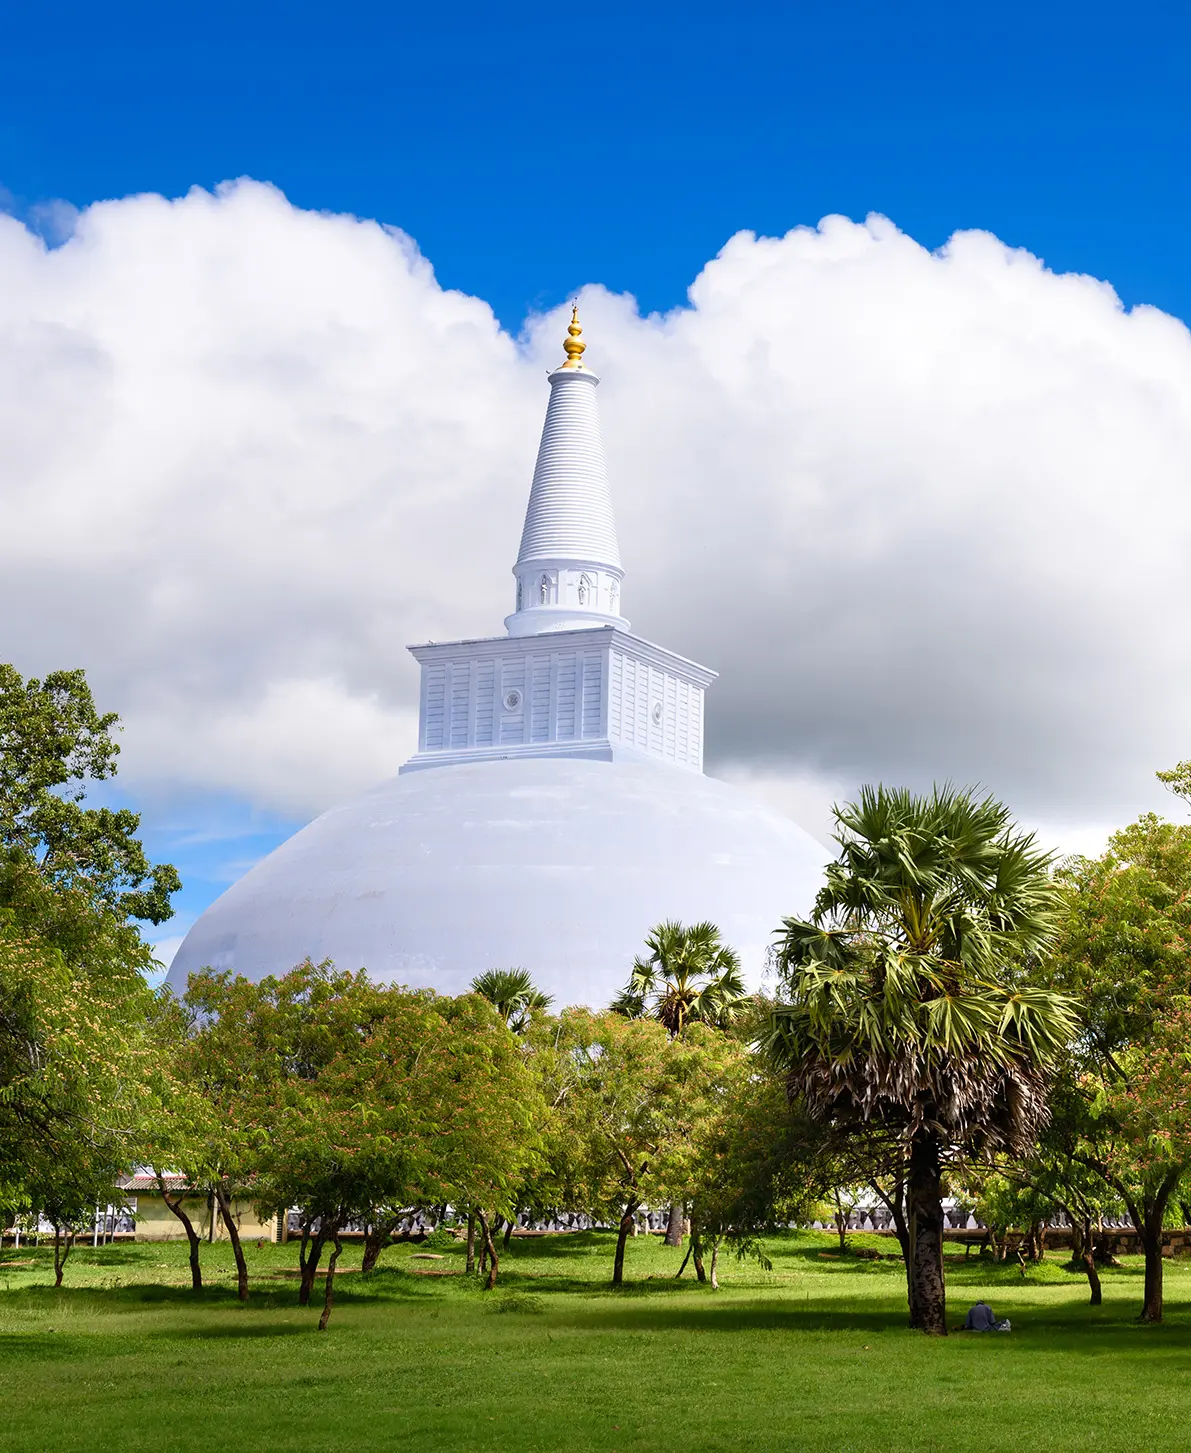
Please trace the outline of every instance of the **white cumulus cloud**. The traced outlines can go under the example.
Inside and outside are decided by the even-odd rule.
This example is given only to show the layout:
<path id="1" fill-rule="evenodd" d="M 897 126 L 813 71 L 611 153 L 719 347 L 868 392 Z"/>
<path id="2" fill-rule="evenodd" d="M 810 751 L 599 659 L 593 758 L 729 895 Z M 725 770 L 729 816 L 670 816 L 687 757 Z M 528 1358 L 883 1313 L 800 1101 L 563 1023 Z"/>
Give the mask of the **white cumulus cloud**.
<path id="1" fill-rule="evenodd" d="M 1191 604 L 1191 339 L 1182 323 L 1150 308 L 1125 311 L 1105 282 L 1059 274 L 985 233 L 961 233 L 933 254 L 878 216 L 861 225 L 836 217 L 777 239 L 738 234 L 692 283 L 689 306 L 655 317 L 593 284 L 581 296 L 590 360 L 597 370 L 633 628 L 719 669 L 708 707 L 710 766 L 799 812 L 822 834 L 827 801 L 863 779 L 983 781 L 1025 816 L 1080 841 L 1154 800 L 1152 770 L 1191 753 L 1187 626 Z M 121 777 L 132 790 L 226 793 L 265 809 L 302 816 L 390 773 L 413 748 L 417 693 L 407 642 L 496 633 L 511 603 L 513 559 L 562 316 L 531 318 L 519 340 L 504 334 L 484 301 L 442 289 L 410 238 L 369 221 L 297 210 L 272 188 L 246 181 L 172 201 L 145 195 L 88 207 L 55 249 L 11 217 L 0 219 L 0 653 L 30 672 L 80 663 L 127 724 Z"/>

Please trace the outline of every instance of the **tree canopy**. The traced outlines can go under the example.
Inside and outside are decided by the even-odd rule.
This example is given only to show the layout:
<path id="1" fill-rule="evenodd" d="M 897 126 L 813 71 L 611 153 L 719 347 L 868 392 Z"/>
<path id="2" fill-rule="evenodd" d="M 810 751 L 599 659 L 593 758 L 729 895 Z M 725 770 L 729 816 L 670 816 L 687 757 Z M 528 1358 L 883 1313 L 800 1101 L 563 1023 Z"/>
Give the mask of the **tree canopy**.
<path id="1" fill-rule="evenodd" d="M 1028 966 L 1053 943 L 1059 900 L 1048 857 L 995 800 L 942 787 L 925 797 L 877 787 L 836 812 L 839 857 L 829 867 L 810 920 L 786 919 L 778 953 L 785 1001 L 774 1008 L 766 1050 L 813 1113 L 841 1133 L 882 1131 L 904 1161 L 911 1227 L 910 1310 L 912 1324 L 939 1335 L 946 1332 L 942 1252 L 941 1173 L 948 1157 L 1025 1151 L 1046 1118 L 1046 1088 L 1053 1065 L 1077 1027 L 1072 1000 L 1027 981 Z"/>

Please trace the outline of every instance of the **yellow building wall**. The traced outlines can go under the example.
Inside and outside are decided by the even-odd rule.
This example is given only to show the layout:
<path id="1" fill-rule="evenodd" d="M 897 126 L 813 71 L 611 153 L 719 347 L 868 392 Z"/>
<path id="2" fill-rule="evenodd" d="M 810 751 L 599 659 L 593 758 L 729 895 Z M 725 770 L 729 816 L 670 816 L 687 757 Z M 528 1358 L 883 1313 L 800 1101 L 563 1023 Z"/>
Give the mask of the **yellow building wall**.
<path id="1" fill-rule="evenodd" d="M 137 1192 L 135 1220 L 137 1241 L 157 1241 L 186 1240 L 186 1234 L 181 1222 L 167 1207 L 159 1193 Z M 270 1217 L 262 1220 L 249 1203 L 234 1200 L 231 1205 L 232 1215 L 243 1240 L 263 1239 L 273 1241 L 277 1228 L 277 1217 Z M 182 1205 L 203 1240 L 211 1239 L 210 1214 L 206 1197 L 185 1197 Z M 222 1220 L 216 1211 L 213 1240 L 224 1240 L 228 1236 Z"/>

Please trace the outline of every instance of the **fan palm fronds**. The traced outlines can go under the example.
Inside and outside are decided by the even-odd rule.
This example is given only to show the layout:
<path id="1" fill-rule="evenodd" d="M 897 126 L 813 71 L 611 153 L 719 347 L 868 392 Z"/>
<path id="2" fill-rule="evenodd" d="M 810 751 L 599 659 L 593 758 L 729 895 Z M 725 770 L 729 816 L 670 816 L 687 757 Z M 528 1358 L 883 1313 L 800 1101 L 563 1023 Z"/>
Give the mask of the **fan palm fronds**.
<path id="1" fill-rule="evenodd" d="M 548 1010 L 554 999 L 538 989 L 528 971 L 522 968 L 489 970 L 475 977 L 471 984 L 471 990 L 489 1001 L 515 1033 L 522 1034 L 528 1026 L 533 1013 Z"/>
<path id="2" fill-rule="evenodd" d="M 810 919 L 785 919 L 776 950 L 784 1000 L 773 1009 L 763 1047 L 813 1115 L 843 1131 L 880 1128 L 901 1142 L 920 1231 L 910 1278 L 911 1321 L 931 1331 L 944 1331 L 938 1170 L 948 1153 L 1021 1152 L 1034 1142 L 1046 1119 L 1046 1092 L 1053 1066 L 1079 1027 L 1073 1000 L 1027 983 L 1027 969 L 1053 942 L 1060 898 L 1049 860 L 1030 834 L 1017 832 L 1002 804 L 945 786 L 924 797 L 876 786 L 836 812 L 839 857 L 829 868 Z"/>
<path id="3" fill-rule="evenodd" d="M 628 983 L 611 1005 L 614 1011 L 630 1017 L 656 1017 L 674 1037 L 689 1023 L 699 1022 L 725 1028 L 739 1017 L 747 998 L 739 958 L 722 940 L 717 926 L 705 921 L 687 927 L 671 919 L 656 925 L 646 938 L 646 952 L 634 961 Z"/>

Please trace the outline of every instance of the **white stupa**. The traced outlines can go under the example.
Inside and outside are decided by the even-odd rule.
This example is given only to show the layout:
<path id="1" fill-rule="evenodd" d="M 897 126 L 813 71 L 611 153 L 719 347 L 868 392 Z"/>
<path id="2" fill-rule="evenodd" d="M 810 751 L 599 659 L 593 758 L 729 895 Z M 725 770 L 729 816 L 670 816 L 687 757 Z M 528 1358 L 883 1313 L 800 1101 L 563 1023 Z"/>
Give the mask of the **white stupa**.
<path id="1" fill-rule="evenodd" d="M 650 927 L 664 918 L 714 921 L 757 981 L 767 946 L 782 917 L 809 909 L 827 854 L 806 832 L 732 787 L 703 775 L 704 693 L 716 673 L 631 633 L 621 613 L 622 571 L 599 424 L 595 375 L 581 361 L 585 350 L 576 314 L 564 345 L 567 360 L 549 376 L 550 396 L 516 565 L 516 604 L 502 636 L 411 647 L 422 669 L 418 750 L 393 779 L 316 819 L 255 866 L 202 914 L 174 957 L 168 982 L 181 989 L 189 972 L 208 966 L 260 979 L 309 958 L 369 972 L 375 979 L 458 993 L 488 967 L 525 967 L 557 1003 L 605 1004 L 622 985 Z"/>

